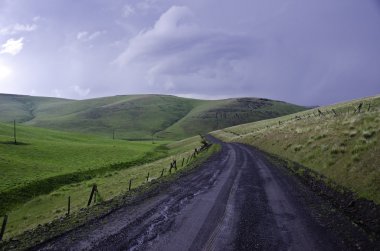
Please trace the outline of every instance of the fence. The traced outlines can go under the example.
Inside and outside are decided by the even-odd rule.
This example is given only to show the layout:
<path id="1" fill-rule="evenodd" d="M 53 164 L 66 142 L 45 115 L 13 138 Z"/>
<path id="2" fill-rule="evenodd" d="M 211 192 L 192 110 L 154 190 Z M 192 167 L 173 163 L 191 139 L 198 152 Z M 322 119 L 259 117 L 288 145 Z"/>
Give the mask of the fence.
<path id="1" fill-rule="evenodd" d="M 212 145 L 207 143 L 200 147 L 195 149 L 187 158 L 188 161 L 185 164 L 185 158 L 182 159 L 182 163 L 181 168 L 191 163 L 191 160 L 196 158 L 200 153 L 208 149 Z M 99 202 L 101 198 L 98 187 L 95 183 L 92 187 L 87 203 L 87 207 L 89 207 L 96 204 L 98 198 Z M 6 232 L 6 227 L 9 219 L 9 215 L 4 215 L 0 233 L 0 242 L 2 241 Z M 168 170 L 169 176 L 173 170 L 178 171 L 177 160 L 173 159 L 170 163 L 169 172 Z M 65 216 L 69 216 L 71 212 L 71 207 L 72 197 L 68 195 L 67 202 L 67 211 L 65 212 Z M 145 184 L 153 180 L 150 175 L 149 170 L 144 178 L 145 182 L 144 182 L 139 185 Z M 128 191 L 132 190 L 133 179 L 132 178 L 129 180 Z M 163 168 L 160 175 L 156 179 L 164 177 L 165 168 Z"/>
<path id="2" fill-rule="evenodd" d="M 258 127 L 250 130 L 250 132 L 257 132 L 274 127 L 278 127 L 290 122 L 295 121 L 308 119 L 313 118 L 321 119 L 336 118 L 343 115 L 350 115 L 348 114 L 357 115 L 375 111 L 375 109 L 371 103 L 360 102 L 359 104 L 354 106 L 340 107 L 339 110 L 333 108 L 329 109 L 324 108 L 313 109 L 312 112 L 307 112 L 301 115 L 296 115 L 290 118 L 291 119 L 279 120 L 269 125 L 266 125 L 262 127 Z M 223 130 L 236 136 L 241 136 L 241 134 L 228 130 Z"/>

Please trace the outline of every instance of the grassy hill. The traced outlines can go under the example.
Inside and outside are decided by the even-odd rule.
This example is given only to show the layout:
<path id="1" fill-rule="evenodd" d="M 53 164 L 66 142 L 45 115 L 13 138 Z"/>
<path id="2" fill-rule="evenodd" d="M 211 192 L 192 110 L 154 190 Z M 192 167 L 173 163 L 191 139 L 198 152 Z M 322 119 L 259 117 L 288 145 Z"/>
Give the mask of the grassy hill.
<path id="1" fill-rule="evenodd" d="M 146 174 L 150 173 L 149 180 L 159 178 L 163 169 L 165 178 L 169 175 L 168 168 L 173 159 L 178 159 L 178 171 L 187 168 L 191 168 L 194 163 L 194 159 L 188 159 L 196 148 L 201 146 L 201 138 L 197 136 L 179 141 L 160 141 L 153 144 L 149 141 L 134 142 L 123 140 L 114 140 L 97 136 L 51 130 L 22 125 L 17 125 L 17 145 L 13 140 L 13 126 L 8 124 L 0 123 L 0 168 L 1 172 L 0 181 L 0 219 L 6 213 L 9 217 L 6 233 L 6 239 L 38 226 L 66 215 L 67 197 L 71 195 L 71 212 L 75 213 L 86 207 L 89 194 L 94 183 L 98 185 L 100 200 L 109 200 L 128 191 L 129 181 L 133 179 L 132 189 L 146 184 Z M 181 162 L 182 158 L 189 161 Z"/>
<path id="2" fill-rule="evenodd" d="M 0 123 L 0 169 L 2 174 L 0 177 L 0 192 L 12 188 L 19 186 L 37 179 L 41 179 L 59 175 L 76 171 L 84 171 L 94 169 L 117 162 L 125 162 L 142 158 L 146 152 L 153 151 L 156 146 L 149 142 L 131 142 L 123 140 L 115 140 L 85 135 L 57 131 L 27 126 L 17 126 L 17 134 L 18 144 L 13 144 L 13 127 Z"/>
<path id="3" fill-rule="evenodd" d="M 36 97 L 20 95 L 4 94 L 0 94 L 0 122 L 9 122 L 15 120 L 22 123 L 31 120 L 35 118 L 35 113 L 36 109 L 42 105 L 47 104 L 51 104 L 64 102 L 69 100 L 56 98 L 42 97 Z"/>
<path id="4" fill-rule="evenodd" d="M 326 176 L 337 183 L 355 192 L 361 197 L 373 200 L 380 204 L 380 96 L 376 96 L 309 110 L 286 116 L 228 128 L 214 132 L 215 136 L 227 141 L 236 141 L 253 145 L 265 151 L 299 163 L 316 171 Z M 362 104 L 359 112 L 359 105 Z"/>
<path id="5" fill-rule="evenodd" d="M 17 125 L 17 145 L 13 141 L 13 127 L 7 124 L 0 123 L 0 168 L 1 172 L 0 181 L 0 214 L 16 205 L 24 202 L 35 196 L 53 191 L 63 185 L 86 180 L 113 170 L 144 163 L 166 156 L 160 145 L 149 142 L 131 142 L 123 140 L 114 140 L 105 138 L 58 131 L 21 125 Z"/>
<path id="6" fill-rule="evenodd" d="M 37 97 L 17 95 L 10 95 L 0 94 L 0 122 L 8 123 L 16 119 L 19 123 L 58 130 L 71 131 L 112 137 L 114 130 L 116 138 L 131 139 L 151 139 L 152 135 L 157 138 L 166 139 L 179 139 L 234 125 L 276 117 L 304 110 L 307 108 L 279 101 L 255 98 L 238 98 L 222 100 L 197 100 L 165 95 L 141 95 L 117 96 L 84 100 L 73 100 Z"/>

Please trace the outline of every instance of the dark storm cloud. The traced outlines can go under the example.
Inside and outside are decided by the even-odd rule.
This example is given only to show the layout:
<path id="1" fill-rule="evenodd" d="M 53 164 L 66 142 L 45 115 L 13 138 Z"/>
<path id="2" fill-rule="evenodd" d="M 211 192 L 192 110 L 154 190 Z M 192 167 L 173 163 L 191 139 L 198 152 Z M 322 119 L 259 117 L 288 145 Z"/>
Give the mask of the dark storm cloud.
<path id="1" fill-rule="evenodd" d="M 244 35 L 232 34 L 214 30 L 202 29 L 200 25 L 193 20 L 193 15 L 187 7 L 182 7 L 174 6 L 164 13 L 156 23 L 153 28 L 139 34 L 130 40 L 129 44 L 125 51 L 116 59 L 116 63 L 121 67 L 127 69 L 133 67 L 137 69 L 138 74 L 146 76 L 147 83 L 164 88 L 165 91 L 170 91 L 178 93 L 185 91 L 197 92 L 197 89 L 203 91 L 223 72 L 228 72 L 232 76 L 235 72 L 233 68 L 236 63 L 249 57 L 253 54 L 254 48 L 252 39 Z M 223 82 L 213 84 L 212 88 L 223 89 Z M 193 82 L 195 77 L 196 82 Z M 192 84 L 188 81 L 191 80 Z"/>

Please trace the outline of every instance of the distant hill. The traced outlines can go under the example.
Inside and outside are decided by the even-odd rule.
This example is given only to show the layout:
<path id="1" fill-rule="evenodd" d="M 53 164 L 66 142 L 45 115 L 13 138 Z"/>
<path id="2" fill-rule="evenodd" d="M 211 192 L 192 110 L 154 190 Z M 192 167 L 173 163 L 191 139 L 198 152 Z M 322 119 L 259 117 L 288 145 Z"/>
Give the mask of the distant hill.
<path id="1" fill-rule="evenodd" d="M 170 139 L 178 139 L 231 126 L 281 116 L 305 110 L 308 108 L 279 101 L 257 98 L 234 98 L 222 100 L 201 100 L 184 98 L 167 95 L 136 95 L 116 96 L 83 100 L 75 100 L 18 95 L 0 94 L 0 122 L 8 123 L 16 119 L 18 123 L 35 126 L 60 130 L 86 133 L 112 137 L 114 130 L 116 138 L 132 139 L 137 140 L 150 139 L 153 134 L 155 138 Z"/>

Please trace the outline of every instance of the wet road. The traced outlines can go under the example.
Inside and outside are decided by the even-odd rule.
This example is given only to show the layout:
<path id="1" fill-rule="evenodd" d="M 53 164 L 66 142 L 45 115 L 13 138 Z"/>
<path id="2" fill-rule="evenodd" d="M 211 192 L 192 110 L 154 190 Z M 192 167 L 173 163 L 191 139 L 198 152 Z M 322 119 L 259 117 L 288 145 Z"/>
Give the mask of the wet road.
<path id="1" fill-rule="evenodd" d="M 118 210 L 99 221 L 88 224 L 42 245 L 37 249 L 44 250 L 190 250 L 340 250 L 351 249 L 328 225 L 328 219 L 322 217 L 318 207 L 323 206 L 318 197 L 311 192 L 285 170 L 270 163 L 262 153 L 248 146 L 236 143 L 222 143 L 222 150 L 190 174 L 181 178 L 161 191 L 156 195 L 138 204 L 125 207 Z M 350 224 L 343 219 L 343 224 Z"/>

